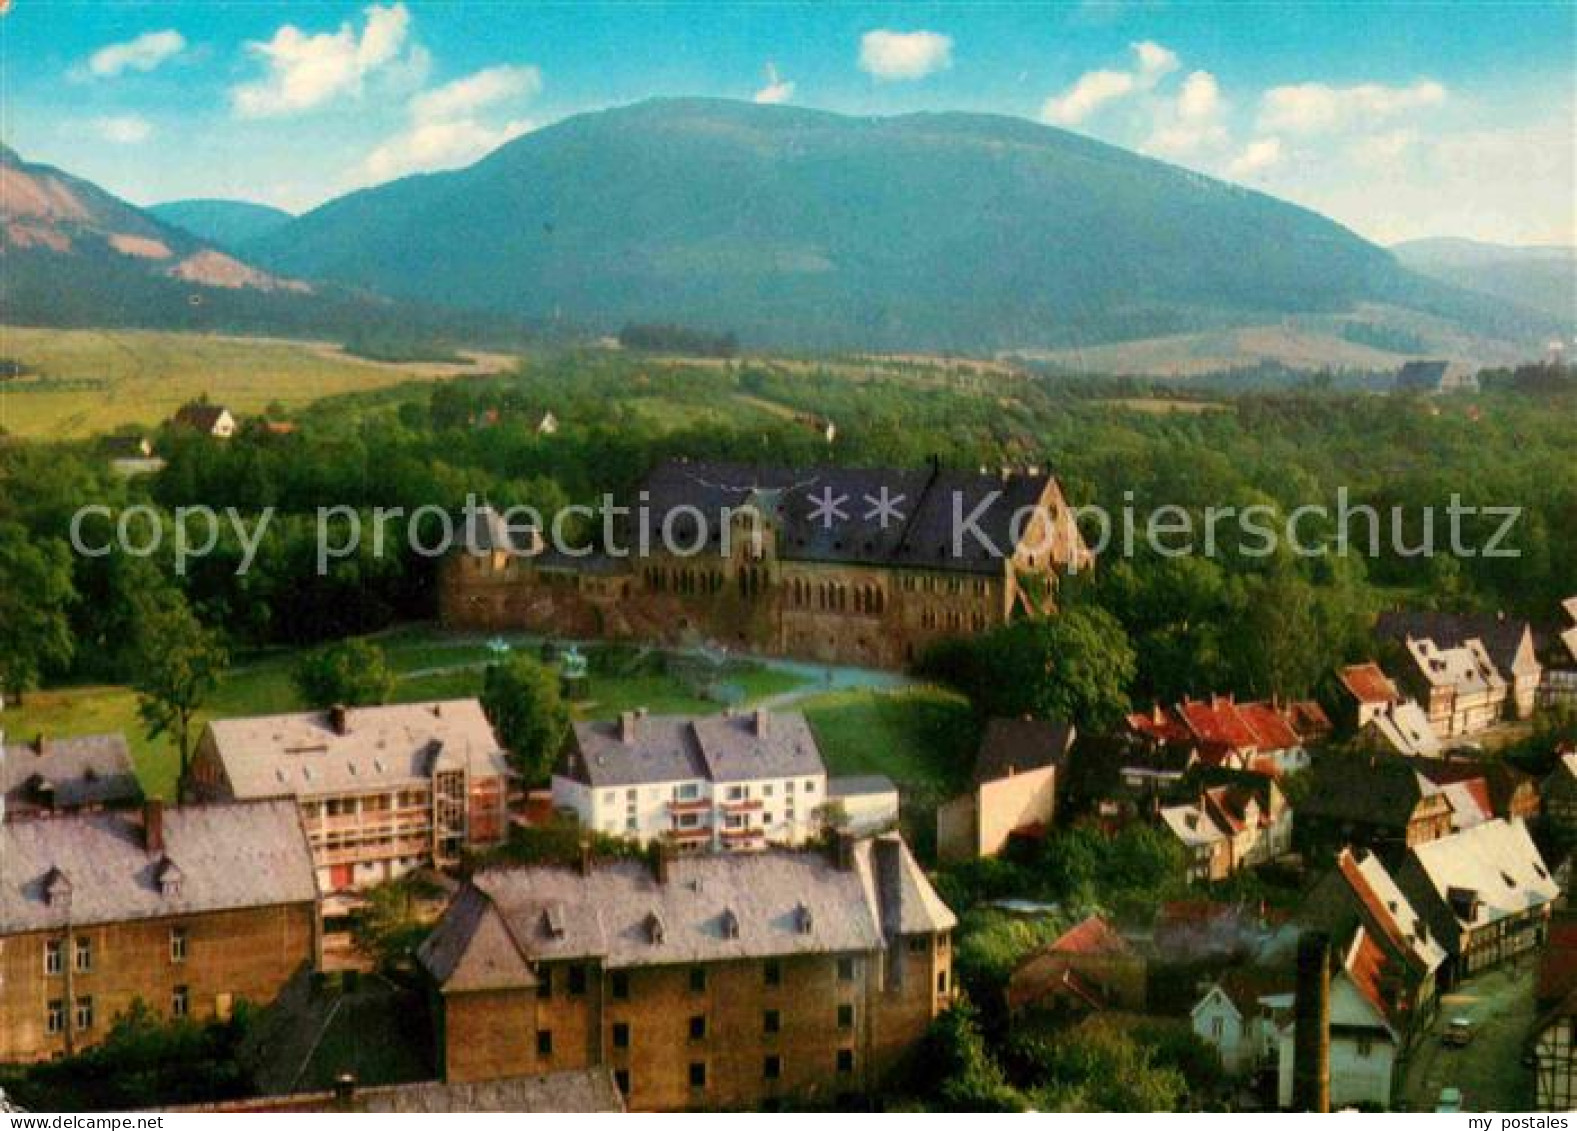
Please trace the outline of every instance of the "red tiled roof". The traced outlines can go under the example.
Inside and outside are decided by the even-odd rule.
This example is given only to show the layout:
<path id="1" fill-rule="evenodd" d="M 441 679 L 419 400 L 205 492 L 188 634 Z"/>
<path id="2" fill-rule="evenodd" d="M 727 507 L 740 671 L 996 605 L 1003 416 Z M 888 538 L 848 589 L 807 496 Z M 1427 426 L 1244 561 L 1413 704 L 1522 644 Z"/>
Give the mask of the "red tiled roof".
<path id="1" fill-rule="evenodd" d="M 1404 1010 L 1388 999 L 1383 983 L 1391 961 L 1382 947 L 1360 926 L 1348 956 L 1346 971 L 1355 986 L 1386 1020 L 1394 1023 Z"/>
<path id="2" fill-rule="evenodd" d="M 1204 744 L 1218 743 L 1242 751 L 1257 747 L 1259 740 L 1254 730 L 1243 718 L 1232 701 L 1213 697 L 1211 701 L 1186 701 L 1178 706 L 1178 713 L 1195 737 Z"/>
<path id="3" fill-rule="evenodd" d="M 1272 705 L 1260 701 L 1238 705 L 1238 713 L 1256 735 L 1256 744 L 1262 751 L 1275 751 L 1293 749 L 1301 744 L 1300 738 L 1283 715 Z"/>
<path id="4" fill-rule="evenodd" d="M 1370 926 L 1383 933 L 1396 952 L 1412 958 L 1414 953 L 1408 941 L 1407 933 L 1364 876 L 1351 850 L 1343 848 L 1337 859 L 1337 866 L 1342 876 L 1362 906 Z"/>
<path id="5" fill-rule="evenodd" d="M 1092 915 L 1056 939 L 1048 949 L 1053 953 L 1070 954 L 1084 954 L 1133 955 L 1134 951 L 1130 944 L 1100 916 Z"/>
<path id="6" fill-rule="evenodd" d="M 1375 662 L 1346 666 L 1339 671 L 1339 680 L 1361 704 L 1394 703 L 1401 701 L 1396 687 Z"/>
<path id="7" fill-rule="evenodd" d="M 1129 728 L 1135 732 L 1162 742 L 1188 742 L 1191 737 L 1187 727 L 1169 710 L 1157 706 L 1150 712 L 1139 712 L 1128 715 L 1126 721 Z"/>
<path id="8" fill-rule="evenodd" d="M 1333 728 L 1331 720 L 1321 705 L 1315 700 L 1290 701 L 1282 715 L 1302 740 L 1329 734 Z"/>

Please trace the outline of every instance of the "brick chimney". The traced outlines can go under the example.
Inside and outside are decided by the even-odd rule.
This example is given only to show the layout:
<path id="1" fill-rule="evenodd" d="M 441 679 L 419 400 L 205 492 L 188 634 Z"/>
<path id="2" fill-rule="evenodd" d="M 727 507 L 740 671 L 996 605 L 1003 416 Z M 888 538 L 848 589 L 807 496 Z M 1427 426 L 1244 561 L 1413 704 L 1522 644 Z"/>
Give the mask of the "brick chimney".
<path id="1" fill-rule="evenodd" d="M 626 744 L 634 744 L 637 739 L 637 714 L 633 711 L 623 711 L 620 716 L 620 726 L 619 731 L 620 741 Z"/>
<path id="2" fill-rule="evenodd" d="M 335 704 L 329 708 L 328 715 L 330 726 L 336 735 L 343 736 L 348 733 L 348 708 L 342 704 Z"/>
<path id="3" fill-rule="evenodd" d="M 146 851 L 151 855 L 160 854 L 164 849 L 164 802 L 157 798 L 148 798 L 144 804 L 144 838 Z"/>
<path id="4" fill-rule="evenodd" d="M 579 871 L 582 876 L 590 876 L 593 870 L 595 859 L 592 844 L 588 841 L 583 841 L 579 845 L 578 862 Z"/>
<path id="5" fill-rule="evenodd" d="M 1299 1111 L 1324 1113 L 1329 1111 L 1330 1068 L 1330 939 L 1323 932 L 1306 932 L 1300 937 L 1297 950 L 1297 973 L 1294 1013 L 1293 1109 Z"/>
<path id="6" fill-rule="evenodd" d="M 46 737 L 43 732 L 38 732 L 30 745 L 35 755 L 41 756 L 45 754 L 47 749 L 47 742 Z"/>
<path id="7" fill-rule="evenodd" d="M 754 713 L 754 730 L 757 737 L 765 739 L 770 735 L 770 711 L 765 708 L 757 708 Z"/>
<path id="8" fill-rule="evenodd" d="M 671 847 L 661 842 L 657 842 L 652 846 L 651 857 L 653 870 L 656 881 L 660 886 L 665 886 L 671 882 L 673 873 L 674 855 Z"/>

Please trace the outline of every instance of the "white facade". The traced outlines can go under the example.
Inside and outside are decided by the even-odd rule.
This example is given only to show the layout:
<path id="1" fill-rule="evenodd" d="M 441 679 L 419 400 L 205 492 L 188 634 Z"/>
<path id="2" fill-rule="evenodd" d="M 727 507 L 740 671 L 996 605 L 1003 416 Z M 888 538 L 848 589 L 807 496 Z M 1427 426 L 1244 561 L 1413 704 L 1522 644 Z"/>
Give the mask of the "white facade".
<path id="1" fill-rule="evenodd" d="M 807 776 L 749 781 L 711 781 L 701 778 L 596 788 L 559 774 L 552 781 L 554 808 L 574 812 L 583 827 L 606 835 L 635 839 L 645 843 L 664 837 L 680 848 L 705 849 L 761 848 L 769 844 L 799 845 L 821 832 L 821 809 L 828 799 L 825 772 Z"/>
<path id="2" fill-rule="evenodd" d="M 1396 1058 L 1396 1040 L 1384 1018 L 1344 973 L 1337 973 L 1330 982 L 1330 1106 L 1333 1111 L 1352 1106 L 1387 1109 L 1391 1106 L 1393 1072 Z M 1294 1039 L 1295 1023 L 1290 1022 L 1279 1029 L 1278 1102 L 1283 1109 L 1291 1108 L 1293 1099 Z"/>

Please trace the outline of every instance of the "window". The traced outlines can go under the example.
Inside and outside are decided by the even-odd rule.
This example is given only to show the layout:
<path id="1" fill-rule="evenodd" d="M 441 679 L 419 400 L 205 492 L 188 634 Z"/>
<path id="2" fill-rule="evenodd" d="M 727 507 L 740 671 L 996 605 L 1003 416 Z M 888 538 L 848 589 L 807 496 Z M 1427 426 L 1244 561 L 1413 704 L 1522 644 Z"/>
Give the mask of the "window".
<path id="1" fill-rule="evenodd" d="M 926 936 L 914 936 L 909 939 L 908 944 L 908 950 L 913 954 L 925 954 L 929 952 L 930 948 L 930 939 Z"/>
<path id="2" fill-rule="evenodd" d="M 74 1020 L 76 1029 L 81 1030 L 92 1029 L 94 1020 L 93 1001 L 92 996 L 83 996 L 76 999 Z"/>
<path id="3" fill-rule="evenodd" d="M 675 786 L 674 792 L 676 800 L 693 800 L 699 798 L 699 784 L 691 782 Z"/>
<path id="4" fill-rule="evenodd" d="M 553 1035 L 551 1030 L 538 1030 L 536 1038 L 537 1057 L 542 1058 L 551 1058 L 553 1054 Z"/>
<path id="5" fill-rule="evenodd" d="M 837 1025 L 839 1029 L 852 1029 L 854 1022 L 854 1006 L 846 1003 L 838 1005 L 837 1012 Z"/>
<path id="6" fill-rule="evenodd" d="M 74 948 L 74 967 L 75 971 L 84 973 L 91 972 L 93 968 L 92 941 L 86 938 L 76 938 Z"/>
<path id="7" fill-rule="evenodd" d="M 628 1049 L 630 1045 L 630 1025 L 626 1022 L 616 1022 L 612 1027 L 612 1046 L 617 1049 Z"/>
<path id="8" fill-rule="evenodd" d="M 579 965 L 572 965 L 567 968 L 568 972 L 568 992 L 573 996 L 585 995 L 587 982 L 585 966 Z"/>
<path id="9" fill-rule="evenodd" d="M 770 1081 L 778 1080 L 781 1076 L 781 1058 L 776 1055 L 770 1055 L 764 1058 L 763 1067 L 763 1078 Z"/>
<path id="10" fill-rule="evenodd" d="M 692 1062 L 689 1066 L 689 1084 L 692 1089 L 704 1089 L 706 1085 L 706 1066 L 704 1062 Z"/>
<path id="11" fill-rule="evenodd" d="M 689 987 L 691 992 L 704 992 L 707 984 L 706 969 L 700 966 L 691 967 L 689 978 Z"/>
<path id="12" fill-rule="evenodd" d="M 629 979 L 627 971 L 614 971 L 611 976 L 611 989 L 612 997 L 617 1000 L 627 1000 L 629 996 Z"/>
<path id="13" fill-rule="evenodd" d="M 803 786 L 803 792 L 808 793 L 814 793 L 816 789 L 816 783 L 812 780 L 807 780 Z"/>
<path id="14" fill-rule="evenodd" d="M 626 791 L 626 802 L 632 804 L 638 799 L 638 790 L 631 788 Z"/>
<path id="15" fill-rule="evenodd" d="M 44 969 L 46 975 L 58 975 L 63 973 L 64 967 L 64 941 L 58 938 L 46 940 L 44 955 Z"/>
<path id="16" fill-rule="evenodd" d="M 541 966 L 538 970 L 538 978 L 537 995 L 539 999 L 550 999 L 552 995 L 552 967 Z"/>
<path id="17" fill-rule="evenodd" d="M 837 974 L 838 980 L 847 982 L 855 980 L 855 960 L 850 957 L 843 957 L 838 959 L 837 966 Z"/>
<path id="18" fill-rule="evenodd" d="M 782 970 L 781 963 L 777 960 L 767 960 L 763 968 L 765 986 L 773 987 L 780 986 L 782 981 Z"/>
<path id="19" fill-rule="evenodd" d="M 729 801 L 739 801 L 747 799 L 748 795 L 746 787 L 736 785 L 734 786 L 729 786 L 726 791 L 726 799 Z"/>
<path id="20" fill-rule="evenodd" d="M 1224 1039 L 1225 1033 L 1225 1018 L 1217 1016 L 1211 1019 L 1211 1031 L 1212 1039 L 1219 1042 Z"/>
<path id="21" fill-rule="evenodd" d="M 50 1034 L 58 1034 L 63 1031 L 65 1019 L 65 1008 L 62 1000 L 52 1000 L 47 1003 L 46 1016 L 46 1031 Z"/>
<path id="22" fill-rule="evenodd" d="M 688 1027 L 689 1040 L 694 1041 L 705 1040 L 707 1030 L 707 1024 L 705 1015 L 694 1015 L 689 1018 Z"/>
<path id="23" fill-rule="evenodd" d="M 944 970 L 937 973 L 937 992 L 945 994 L 948 990 L 948 972 Z"/>
<path id="24" fill-rule="evenodd" d="M 169 941 L 170 959 L 172 963 L 180 963 L 186 961 L 188 939 L 187 930 L 183 927 L 173 927 L 170 931 Z"/>
<path id="25" fill-rule="evenodd" d="M 1366 1058 L 1370 1057 L 1373 1051 L 1373 1041 L 1371 1037 L 1364 1036 L 1358 1039 L 1357 1044 L 1357 1055 L 1361 1058 Z"/>
<path id="26" fill-rule="evenodd" d="M 616 1085 L 620 1092 L 627 1097 L 630 1093 L 630 1076 L 628 1071 L 620 1069 L 614 1072 Z"/>
<path id="27" fill-rule="evenodd" d="M 851 1073 L 854 1068 L 854 1051 L 850 1047 L 837 1050 L 836 1061 L 836 1068 L 838 1073 L 843 1074 Z"/>
<path id="28" fill-rule="evenodd" d="M 636 817 L 632 815 L 627 817 L 626 822 L 626 831 L 630 832 L 634 832 L 638 831 L 638 821 Z"/>
<path id="29" fill-rule="evenodd" d="M 768 1034 L 777 1034 L 781 1028 L 781 1018 L 780 1011 L 774 1009 L 765 1011 L 763 1015 L 763 1033 Z"/>
<path id="30" fill-rule="evenodd" d="M 170 1011 L 172 1018 L 182 1018 L 187 1016 L 189 1012 L 189 990 L 187 986 L 183 985 L 174 988 L 172 992 Z"/>

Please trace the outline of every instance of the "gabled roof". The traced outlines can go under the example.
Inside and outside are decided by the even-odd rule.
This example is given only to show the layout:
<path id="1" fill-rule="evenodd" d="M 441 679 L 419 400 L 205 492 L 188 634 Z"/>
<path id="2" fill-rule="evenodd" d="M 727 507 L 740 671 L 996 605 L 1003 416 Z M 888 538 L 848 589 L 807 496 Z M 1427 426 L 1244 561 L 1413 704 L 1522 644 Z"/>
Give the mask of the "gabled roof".
<path id="1" fill-rule="evenodd" d="M 1362 922 L 1378 937 L 1386 941 L 1394 951 L 1424 973 L 1434 972 L 1448 957 L 1441 943 L 1432 937 L 1425 922 L 1398 886 L 1377 855 L 1370 853 L 1357 853 L 1345 848 L 1337 856 L 1336 873 L 1352 894 L 1360 910 Z"/>
<path id="2" fill-rule="evenodd" d="M 988 721 L 976 759 L 974 779 L 977 784 L 1001 779 L 1017 773 L 1049 766 L 1063 766 L 1076 736 L 1075 728 L 1070 724 L 1059 721 L 1026 718 L 995 718 Z"/>
<path id="3" fill-rule="evenodd" d="M 331 712 L 310 712 L 213 720 L 206 729 L 235 796 L 241 799 L 287 795 L 309 797 L 371 790 L 430 780 L 434 768 L 446 759 L 467 767 L 472 777 L 497 777 L 509 774 L 506 757 L 476 698 L 408 704 L 348 708 L 343 732 L 336 729 Z"/>
<path id="4" fill-rule="evenodd" d="M 668 861 L 669 880 L 660 883 L 646 863 L 624 860 L 594 863 L 589 872 L 546 866 L 497 868 L 477 872 L 418 951 L 419 961 L 445 992 L 533 985 L 535 963 L 596 958 L 610 969 L 807 954 L 853 953 L 876 950 L 890 937 L 950 930 L 957 923 L 899 838 L 890 835 L 855 844 L 853 867 L 843 871 L 821 853 L 776 851 L 744 854 L 687 855 Z"/>
<path id="5" fill-rule="evenodd" d="M 559 768 L 559 773 L 597 788 L 688 781 L 732 782 L 825 775 L 825 768 L 813 732 L 800 712 L 742 713 L 701 717 L 632 715 L 620 720 L 575 723 L 574 744 Z"/>
<path id="6" fill-rule="evenodd" d="M 1509 809 L 1517 791 L 1533 784 L 1534 778 L 1499 759 L 1484 760 L 1448 757 L 1444 759 L 1432 759 L 1418 763 L 1420 772 L 1441 786 L 1459 782 L 1472 788 L 1476 800 L 1480 801 L 1488 816 L 1511 816 Z"/>
<path id="7" fill-rule="evenodd" d="M 82 926 L 242 908 L 316 902 L 317 890 L 311 855 L 295 802 L 285 799 L 170 807 L 162 812 L 162 849 L 150 852 L 140 812 L 106 811 L 0 823 L 0 936 L 55 928 L 69 921 Z M 158 880 L 166 859 L 179 868 L 180 884 L 162 886 Z M 48 899 L 50 883 L 67 898 Z"/>
<path id="8" fill-rule="evenodd" d="M 228 409 L 221 405 L 199 402 L 190 402 L 180 407 L 175 414 L 174 419 L 177 423 L 206 432 L 210 431 L 225 417 L 229 415 Z"/>
<path id="9" fill-rule="evenodd" d="M 1433 888 L 1443 906 L 1451 907 L 1450 893 L 1453 889 L 1473 893 L 1477 900 L 1477 912 L 1471 922 L 1452 911 L 1465 927 L 1477 927 L 1553 902 L 1561 892 L 1522 822 L 1496 819 L 1437 840 L 1413 846 L 1409 853 Z"/>
<path id="10" fill-rule="evenodd" d="M 1383 1024 L 1394 1032 L 1405 1020 L 1404 996 L 1388 992 L 1386 983 L 1394 973 L 1394 961 L 1383 947 L 1361 926 L 1356 931 L 1343 957 L 1343 969 L 1348 979 Z M 1340 1023 L 1333 1007 L 1332 1024 L 1352 1024 L 1355 1018 L 1343 1018 Z"/>
<path id="11" fill-rule="evenodd" d="M 1310 786 L 1299 807 L 1299 813 L 1332 819 L 1400 829 L 1407 826 L 1421 802 L 1438 794 L 1438 787 L 1417 772 L 1413 760 L 1389 755 L 1373 755 L 1327 752 L 1314 759 Z"/>
<path id="12" fill-rule="evenodd" d="M 1531 626 L 1526 620 L 1494 614 L 1456 613 L 1415 610 L 1395 610 L 1380 612 L 1376 624 L 1376 633 L 1380 638 L 1405 643 L 1410 640 L 1430 640 L 1440 649 L 1463 648 L 1470 640 L 1478 640 L 1500 674 L 1509 681 L 1519 668 L 1529 671 L 1537 671 Z"/>
<path id="13" fill-rule="evenodd" d="M 1453 810 L 1452 827 L 1457 830 L 1471 828 L 1493 818 L 1494 814 L 1487 787 L 1483 780 L 1475 779 L 1441 784 L 1440 789 L 1450 802 Z"/>
<path id="14" fill-rule="evenodd" d="M 1432 687 L 1448 687 L 1463 695 L 1479 695 L 1503 690 L 1506 684 L 1481 642 L 1475 637 L 1458 646 L 1442 647 L 1429 638 L 1408 638 L 1406 646 L 1415 668 Z"/>
<path id="15" fill-rule="evenodd" d="M 1162 821 L 1181 843 L 1189 847 L 1202 847 L 1219 842 L 1227 838 L 1232 830 L 1225 828 L 1208 808 L 1202 808 L 1197 802 L 1163 807 L 1159 814 Z"/>
<path id="16" fill-rule="evenodd" d="M 1396 753 L 1409 757 L 1432 758 L 1440 753 L 1442 744 L 1423 708 L 1413 699 L 1387 706 L 1364 725 L 1364 731 Z"/>
<path id="17" fill-rule="evenodd" d="M 1376 662 L 1345 666 L 1339 670 L 1338 677 L 1341 684 L 1358 703 L 1366 705 L 1386 703 L 1394 704 L 1399 702 L 1401 697 L 1395 685 Z"/>
<path id="18" fill-rule="evenodd" d="M 1230 1003 L 1239 1016 L 1245 1020 L 1269 1009 L 1264 999 L 1294 992 L 1296 979 L 1290 971 L 1266 969 L 1257 967 L 1234 967 L 1224 972 L 1194 1007 L 1195 1013 L 1212 991 L 1217 992 Z"/>
<path id="19" fill-rule="evenodd" d="M 115 733 L 45 740 L 34 744 L 7 744 L 0 748 L 0 795 L 4 795 L 7 814 L 40 805 L 43 785 L 57 808 L 136 803 L 143 797 L 127 742 L 122 734 Z"/>
<path id="20" fill-rule="evenodd" d="M 1045 950 L 1050 953 L 1135 957 L 1137 953 L 1129 942 L 1125 939 L 1101 916 L 1091 915 L 1052 942 Z"/>

